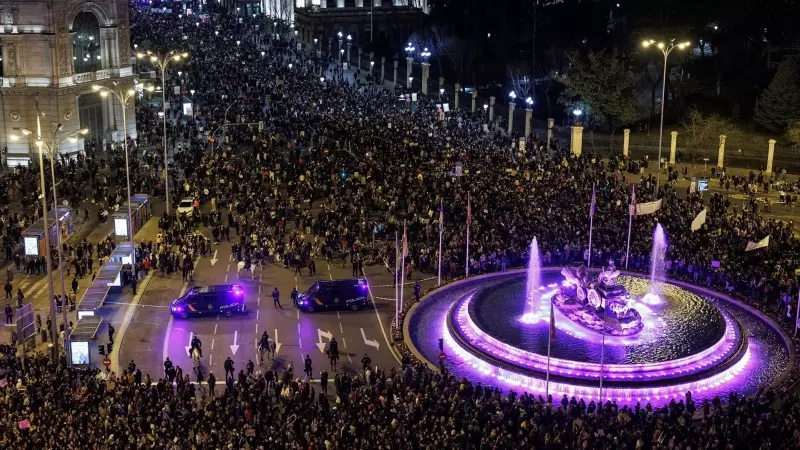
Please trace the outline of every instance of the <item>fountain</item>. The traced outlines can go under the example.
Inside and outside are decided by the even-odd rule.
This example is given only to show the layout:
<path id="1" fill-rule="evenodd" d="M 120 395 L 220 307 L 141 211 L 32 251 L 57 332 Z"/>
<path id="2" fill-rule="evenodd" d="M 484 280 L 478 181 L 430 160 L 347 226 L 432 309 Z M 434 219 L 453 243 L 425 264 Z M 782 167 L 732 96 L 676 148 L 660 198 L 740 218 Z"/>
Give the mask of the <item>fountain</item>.
<path id="1" fill-rule="evenodd" d="M 649 292 L 642 298 L 642 302 L 651 305 L 656 305 L 661 303 L 661 286 L 665 279 L 666 268 L 665 261 L 667 246 L 667 241 L 666 234 L 661 224 L 657 224 L 653 233 L 653 241 L 651 254 L 650 281 Z"/>
<path id="2" fill-rule="evenodd" d="M 534 323 L 539 321 L 544 316 L 543 313 L 547 313 L 546 307 L 542 310 L 540 277 L 541 267 L 537 238 L 533 237 L 529 247 L 529 257 L 526 281 L 526 302 L 529 307 L 527 312 L 522 316 L 521 321 L 525 323 Z"/>

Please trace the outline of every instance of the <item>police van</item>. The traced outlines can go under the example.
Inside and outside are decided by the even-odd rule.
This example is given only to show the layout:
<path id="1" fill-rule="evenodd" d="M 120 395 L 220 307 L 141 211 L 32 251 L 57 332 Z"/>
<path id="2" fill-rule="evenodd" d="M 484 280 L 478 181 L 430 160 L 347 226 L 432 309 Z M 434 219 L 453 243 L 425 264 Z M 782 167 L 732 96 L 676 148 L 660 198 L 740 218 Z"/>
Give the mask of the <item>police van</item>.
<path id="1" fill-rule="evenodd" d="M 190 317 L 215 315 L 220 314 L 230 317 L 235 314 L 242 314 L 247 312 L 246 307 L 244 291 L 241 285 L 212 285 L 208 286 L 196 286 L 191 288 L 181 297 L 171 302 L 171 312 L 173 316 L 185 319 Z"/>
<path id="2" fill-rule="evenodd" d="M 306 291 L 298 295 L 297 305 L 298 309 L 308 312 L 323 310 L 350 309 L 355 311 L 372 304 L 368 285 L 365 279 L 346 279 L 342 280 L 321 280 L 315 283 Z"/>

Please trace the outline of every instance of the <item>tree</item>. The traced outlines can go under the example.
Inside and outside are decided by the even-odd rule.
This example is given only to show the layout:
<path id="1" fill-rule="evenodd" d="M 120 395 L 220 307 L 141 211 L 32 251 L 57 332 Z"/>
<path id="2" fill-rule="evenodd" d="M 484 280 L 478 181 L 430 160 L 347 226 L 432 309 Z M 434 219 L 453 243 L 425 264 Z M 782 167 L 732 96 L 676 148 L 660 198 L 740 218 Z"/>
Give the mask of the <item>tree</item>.
<path id="1" fill-rule="evenodd" d="M 787 137 L 789 141 L 793 144 L 795 148 L 800 147 L 800 121 L 793 121 L 788 124 L 787 133 Z"/>
<path id="2" fill-rule="evenodd" d="M 800 119 L 800 110 L 798 106 L 800 102 L 800 57 L 794 56 L 787 58 L 780 63 L 774 76 L 768 87 L 760 96 L 754 119 L 763 127 L 773 132 L 783 132 L 790 123 Z"/>
<path id="3" fill-rule="evenodd" d="M 636 114 L 634 103 L 636 79 L 629 67 L 628 61 L 615 53 L 609 53 L 603 50 L 598 52 L 589 51 L 585 57 L 577 53 L 573 53 L 568 56 L 571 66 L 568 73 L 559 77 L 565 88 L 560 99 L 561 104 L 567 107 L 580 103 L 587 105 L 591 112 L 590 121 L 602 123 L 607 126 L 612 133 L 620 125 L 635 120 Z"/>
<path id="4" fill-rule="evenodd" d="M 508 83 L 511 89 L 515 92 L 517 96 L 524 100 L 525 99 L 533 94 L 534 80 L 531 70 L 523 64 L 515 64 L 507 67 L 507 73 Z"/>
<path id="5" fill-rule="evenodd" d="M 706 150 L 715 148 L 718 143 L 719 135 L 726 134 L 730 126 L 730 122 L 715 114 L 704 115 L 697 109 L 693 107 L 687 114 L 683 122 L 683 128 L 681 134 L 683 143 L 685 141 L 685 158 L 690 162 L 694 164 L 699 158 L 701 149 Z"/>

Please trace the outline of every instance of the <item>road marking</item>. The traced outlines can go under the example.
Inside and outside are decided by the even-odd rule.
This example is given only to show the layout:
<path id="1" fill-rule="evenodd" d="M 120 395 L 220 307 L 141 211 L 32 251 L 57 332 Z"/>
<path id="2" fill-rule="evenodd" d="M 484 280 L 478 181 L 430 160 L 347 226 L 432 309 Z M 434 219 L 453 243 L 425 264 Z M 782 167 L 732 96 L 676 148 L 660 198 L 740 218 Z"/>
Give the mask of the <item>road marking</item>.
<path id="1" fill-rule="evenodd" d="M 347 347 L 346 340 L 346 338 L 342 338 L 343 346 L 346 350 Z"/>
<path id="2" fill-rule="evenodd" d="M 260 366 L 261 363 L 259 359 L 259 348 L 258 343 L 259 339 L 260 338 L 256 337 L 254 343 L 255 341 L 255 345 L 256 353 L 255 351 L 256 365 L 259 366 Z M 256 330 L 256 334 L 257 336 L 257 332 Z"/>
<path id="3" fill-rule="evenodd" d="M 275 352 L 276 355 L 280 350 L 282 344 L 278 341 L 278 330 L 277 327 L 274 331 Z"/>
<path id="4" fill-rule="evenodd" d="M 161 360 L 164 361 L 168 357 L 169 343 L 171 331 L 174 323 L 174 316 L 170 315 L 165 334 L 164 343 L 162 349 L 162 356 Z M 188 288 L 188 281 L 183 286 L 181 291 L 179 297 L 183 296 Z"/>
<path id="5" fill-rule="evenodd" d="M 256 317 L 258 321 L 259 319 L 259 314 L 260 310 L 257 309 L 256 312 Z"/>
<path id="6" fill-rule="evenodd" d="M 349 353 L 348 352 L 347 356 L 349 360 L 350 364 L 351 363 L 353 362 L 351 357 Z"/>
<path id="7" fill-rule="evenodd" d="M 300 309 L 296 309 L 296 315 L 298 320 L 300 319 L 299 310 Z"/>
<path id="8" fill-rule="evenodd" d="M 374 312 L 375 312 L 380 328 L 388 348 L 390 352 L 399 364 L 401 361 L 399 355 L 395 353 L 395 352 L 386 333 L 385 329 L 376 305 L 374 301 L 372 303 Z M 374 298 L 369 281 L 364 274 L 364 278 L 367 282 L 367 286 L 370 296 Z"/>
<path id="9" fill-rule="evenodd" d="M 211 347 L 210 345 L 210 350 L 213 351 L 214 349 L 215 339 L 212 338 Z"/>
<path id="10" fill-rule="evenodd" d="M 340 330 L 340 331 L 343 335 L 343 327 L 341 322 L 339 322 Z"/>
<path id="11" fill-rule="evenodd" d="M 301 352 L 302 355 L 302 338 L 300 337 L 298 337 L 299 345 Z M 277 345 L 276 346 L 277 348 Z M 277 353 L 277 350 L 276 351 Z"/>
<path id="12" fill-rule="evenodd" d="M 190 331 L 189 340 L 189 345 L 188 345 L 184 347 L 187 354 L 187 357 L 191 357 L 190 348 L 191 350 L 191 344 L 194 337 L 194 333 Z"/>
<path id="13" fill-rule="evenodd" d="M 215 324 L 214 331 L 214 335 L 216 335 L 217 334 L 217 330 L 218 324 Z"/>
<path id="14" fill-rule="evenodd" d="M 300 324 L 299 323 L 297 324 L 298 334 L 300 331 Z"/>
<path id="15" fill-rule="evenodd" d="M 341 318 L 340 313 L 341 312 L 337 311 L 337 317 L 340 321 Z"/>
<path id="16" fill-rule="evenodd" d="M 260 298 L 262 297 L 258 296 L 257 301 L 257 306 L 261 307 L 260 306 Z"/>
<path id="17" fill-rule="evenodd" d="M 229 261 L 232 261 L 232 255 L 233 254 L 229 255 Z M 230 267 L 230 266 L 231 265 L 227 266 Z"/>
<path id="18" fill-rule="evenodd" d="M 228 264 L 226 271 L 227 272 L 231 271 L 230 270 L 231 264 Z"/>
<path id="19" fill-rule="evenodd" d="M 237 344 L 238 338 L 238 330 L 235 330 L 233 344 L 229 346 L 234 356 L 238 350 L 240 346 Z"/>
<path id="20" fill-rule="evenodd" d="M 213 366 L 213 354 L 209 354 L 209 366 Z"/>
<path id="21" fill-rule="evenodd" d="M 217 258 L 218 250 L 215 250 L 214 253 L 213 257 L 210 260 L 210 262 L 213 268 L 214 264 L 215 265 L 218 260 Z"/>
<path id="22" fill-rule="evenodd" d="M 361 332 L 365 345 L 367 345 L 373 347 L 378 351 L 379 349 L 379 343 L 375 340 L 370 340 L 366 338 L 365 332 L 363 328 L 360 328 Z"/>
<path id="23" fill-rule="evenodd" d="M 228 278 L 228 274 L 226 274 L 225 277 L 225 281 L 227 284 Z"/>
<path id="24" fill-rule="evenodd" d="M 261 285 L 259 283 L 258 291 L 259 295 L 261 293 L 261 289 L 262 289 Z"/>
<path id="25" fill-rule="evenodd" d="M 260 324 L 256 323 L 255 328 L 255 333 L 257 337 L 258 335 L 258 331 L 259 325 Z"/>
<path id="26" fill-rule="evenodd" d="M 324 353 L 324 350 L 327 344 L 321 339 L 324 337 L 329 341 L 332 339 L 332 334 L 328 331 L 322 331 L 322 330 L 318 328 L 318 341 L 316 345 L 319 349 L 321 353 Z"/>

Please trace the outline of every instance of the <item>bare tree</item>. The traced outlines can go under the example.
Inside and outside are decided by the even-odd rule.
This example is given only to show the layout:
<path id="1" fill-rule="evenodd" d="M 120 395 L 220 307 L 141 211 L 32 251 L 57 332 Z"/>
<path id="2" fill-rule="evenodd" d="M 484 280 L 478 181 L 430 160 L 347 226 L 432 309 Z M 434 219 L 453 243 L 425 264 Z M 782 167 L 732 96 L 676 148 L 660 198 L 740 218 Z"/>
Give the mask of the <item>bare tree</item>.
<path id="1" fill-rule="evenodd" d="M 522 63 L 519 63 L 508 66 L 506 73 L 508 79 L 508 83 L 511 89 L 515 92 L 517 96 L 523 99 L 527 98 L 535 93 L 534 84 L 534 78 L 533 73 L 528 66 Z"/>

